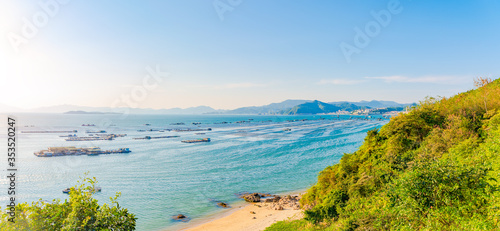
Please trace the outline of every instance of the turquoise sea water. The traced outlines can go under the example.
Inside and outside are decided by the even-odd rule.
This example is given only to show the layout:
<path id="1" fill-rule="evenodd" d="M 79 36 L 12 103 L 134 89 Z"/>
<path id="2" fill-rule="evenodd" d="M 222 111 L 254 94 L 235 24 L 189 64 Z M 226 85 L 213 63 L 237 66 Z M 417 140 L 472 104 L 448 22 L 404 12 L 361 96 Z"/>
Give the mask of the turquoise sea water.
<path id="1" fill-rule="evenodd" d="M 109 202 L 109 197 L 121 191 L 120 205 L 137 215 L 137 230 L 174 230 L 184 227 L 189 224 L 172 221 L 171 216 L 180 213 L 188 215 L 195 222 L 222 211 L 210 200 L 218 200 L 233 204 L 240 200 L 235 194 L 242 192 L 264 192 L 276 194 L 305 189 L 315 183 L 318 173 L 327 166 L 337 163 L 343 154 L 355 151 L 361 144 L 368 130 L 384 125 L 388 120 L 379 121 L 374 118 L 326 115 L 322 116 L 188 115 L 76 115 L 54 114 L 16 114 L 18 130 L 18 158 L 17 200 L 22 202 L 39 200 L 68 199 L 68 195 L 61 193 L 62 189 L 76 185 L 78 179 L 86 172 L 97 178 L 103 191 L 94 195 L 101 202 Z M 55 146 L 98 147 L 105 149 L 131 148 L 132 153 L 91 156 L 35 157 L 33 152 Z M 86 130 L 105 130 L 109 133 L 128 134 L 112 141 L 88 141 L 74 142 L 66 141 L 57 134 L 31 134 L 19 132 L 29 130 L 78 130 L 78 136 L 87 136 Z M 197 135 L 193 132 L 160 132 L 156 131 L 138 132 L 140 130 L 170 128 L 213 128 L 204 135 Z M 7 203 L 7 179 L 3 176 L 0 181 L 0 205 L 3 209 Z M 2 150 L 6 150 L 6 116 L 2 114 L 0 137 Z M 180 135 L 178 139 L 133 140 L 134 137 L 141 137 L 150 136 Z M 180 140 L 210 137 L 211 143 L 185 144 Z M 2 175 L 6 175 L 7 163 L 3 161 Z M 82 127 L 81 124 L 95 124 L 95 127 Z M 170 125 L 182 122 L 187 125 Z M 282 131 L 288 127 L 292 131 Z M 234 123 L 238 121 L 247 121 L 244 123 Z M 224 121 L 232 123 L 219 124 Z"/>

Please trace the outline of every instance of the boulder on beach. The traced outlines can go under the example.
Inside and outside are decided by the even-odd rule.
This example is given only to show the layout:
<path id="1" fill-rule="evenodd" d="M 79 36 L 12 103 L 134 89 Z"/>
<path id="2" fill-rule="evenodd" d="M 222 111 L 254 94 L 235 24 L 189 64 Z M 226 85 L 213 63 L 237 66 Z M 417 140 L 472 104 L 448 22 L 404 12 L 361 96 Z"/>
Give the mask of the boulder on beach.
<path id="1" fill-rule="evenodd" d="M 275 205 L 277 206 L 274 206 L 274 210 L 283 210 L 284 209 L 283 206 L 279 205 Z"/>
<path id="2" fill-rule="evenodd" d="M 282 210 L 287 209 L 300 210 L 300 201 L 301 197 L 299 196 L 294 196 L 289 195 L 282 197 L 276 196 L 278 197 L 273 198 L 272 202 L 269 206 L 270 209 L 275 210 Z"/>
<path id="3" fill-rule="evenodd" d="M 275 196 L 271 198 L 266 198 L 265 201 L 267 203 L 273 202 L 277 202 L 281 199 L 280 198 L 279 196 Z"/>
<path id="4" fill-rule="evenodd" d="M 266 203 L 267 202 L 275 202 L 275 200 L 280 200 L 278 199 L 274 199 L 277 197 L 279 198 L 279 196 L 270 194 L 268 193 L 240 193 L 242 194 L 237 194 L 239 198 L 241 198 L 248 202 L 260 202 L 262 198 L 265 198 Z M 266 198 L 267 197 L 274 197 L 272 198 Z M 268 200 L 269 199 L 271 200 Z"/>

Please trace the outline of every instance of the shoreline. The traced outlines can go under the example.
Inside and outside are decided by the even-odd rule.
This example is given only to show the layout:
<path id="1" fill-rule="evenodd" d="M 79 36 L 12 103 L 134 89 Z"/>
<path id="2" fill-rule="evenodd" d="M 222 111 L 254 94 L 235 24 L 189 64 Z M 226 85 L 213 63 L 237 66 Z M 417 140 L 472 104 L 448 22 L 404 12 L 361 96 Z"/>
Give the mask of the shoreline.
<path id="1" fill-rule="evenodd" d="M 275 209 L 277 202 L 246 202 L 242 200 L 234 203 L 230 209 L 210 214 L 193 222 L 188 224 L 177 225 L 162 230 L 165 231 L 177 230 L 188 231 L 222 231 L 243 230 L 252 231 L 263 230 L 277 221 L 292 219 L 299 219 L 303 217 L 303 209 L 294 209 L 284 205 L 282 209 L 278 210 Z M 287 196 L 299 197 L 305 193 L 308 189 L 303 189 L 292 191 L 287 193 L 277 194 L 283 198 Z"/>

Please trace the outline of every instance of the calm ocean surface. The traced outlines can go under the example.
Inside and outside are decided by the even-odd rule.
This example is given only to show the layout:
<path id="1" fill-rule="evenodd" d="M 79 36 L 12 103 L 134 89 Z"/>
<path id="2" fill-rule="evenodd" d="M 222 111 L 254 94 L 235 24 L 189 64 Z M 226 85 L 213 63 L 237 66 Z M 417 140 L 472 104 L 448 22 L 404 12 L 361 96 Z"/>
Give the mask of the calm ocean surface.
<path id="1" fill-rule="evenodd" d="M 319 116 L 187 115 L 76 115 L 54 114 L 16 114 L 18 131 L 17 138 L 18 156 L 17 201 L 28 202 L 39 200 L 67 199 L 68 195 L 61 193 L 63 189 L 77 184 L 77 180 L 87 172 L 99 181 L 98 186 L 102 187 L 102 192 L 95 194 L 100 203 L 109 203 L 109 197 L 121 191 L 120 205 L 137 215 L 137 230 L 179 229 L 187 224 L 172 221 L 171 216 L 180 213 L 188 215 L 195 222 L 224 210 L 215 206 L 211 199 L 232 203 L 240 201 L 234 194 L 242 192 L 264 192 L 276 194 L 305 189 L 315 183 L 318 173 L 327 166 L 337 163 L 344 153 L 355 151 L 362 143 L 367 131 L 385 124 L 389 120 L 361 120 L 364 116 L 355 117 L 326 115 Z M 98 147 L 105 149 L 131 148 L 132 153 L 90 156 L 36 157 L 33 152 L 55 146 Z M 77 136 L 87 136 L 86 130 L 105 130 L 109 133 L 128 135 L 111 141 L 66 141 L 58 134 L 31 134 L 19 132 L 30 130 L 44 131 L 57 130 L 78 130 Z M 155 131 L 139 132 L 140 129 L 213 128 L 204 135 L 197 135 L 193 132 L 161 132 Z M 1 115 L 0 148 L 6 150 L 7 115 Z M 7 204 L 7 179 L 3 176 L 0 180 L 0 205 L 3 209 Z M 210 137 L 211 143 L 185 144 L 180 140 Z M 179 138 L 144 140 L 132 140 L 137 137 L 179 135 Z M 6 176 L 6 162 L 2 160 L 2 175 Z M 95 127 L 82 127 L 81 124 L 95 124 Z M 170 125 L 183 122 L 187 125 Z M 244 123 L 234 123 L 237 121 L 248 121 Z M 224 121 L 232 123 L 216 124 Z M 288 127 L 292 131 L 282 131 Z M 198 121 L 201 125 L 192 125 Z M 307 121 L 290 121 L 303 119 Z"/>

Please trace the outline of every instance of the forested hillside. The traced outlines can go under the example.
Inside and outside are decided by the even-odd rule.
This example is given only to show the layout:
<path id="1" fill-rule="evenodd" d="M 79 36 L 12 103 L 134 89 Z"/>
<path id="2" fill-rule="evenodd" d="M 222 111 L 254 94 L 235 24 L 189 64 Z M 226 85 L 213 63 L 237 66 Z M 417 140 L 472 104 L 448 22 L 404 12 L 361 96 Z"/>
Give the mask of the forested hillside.
<path id="1" fill-rule="evenodd" d="M 317 183 L 303 196 L 301 203 L 306 210 L 305 219 L 294 221 L 278 222 L 266 230 L 500 230 L 500 194 L 498 190 L 500 176 L 500 80 L 479 79 L 475 81 L 476 89 L 448 98 L 438 99 L 428 98 L 408 113 L 393 118 L 379 130 L 369 131 L 362 146 L 356 152 L 344 155 L 338 164 L 328 167 L 319 174 Z"/>

